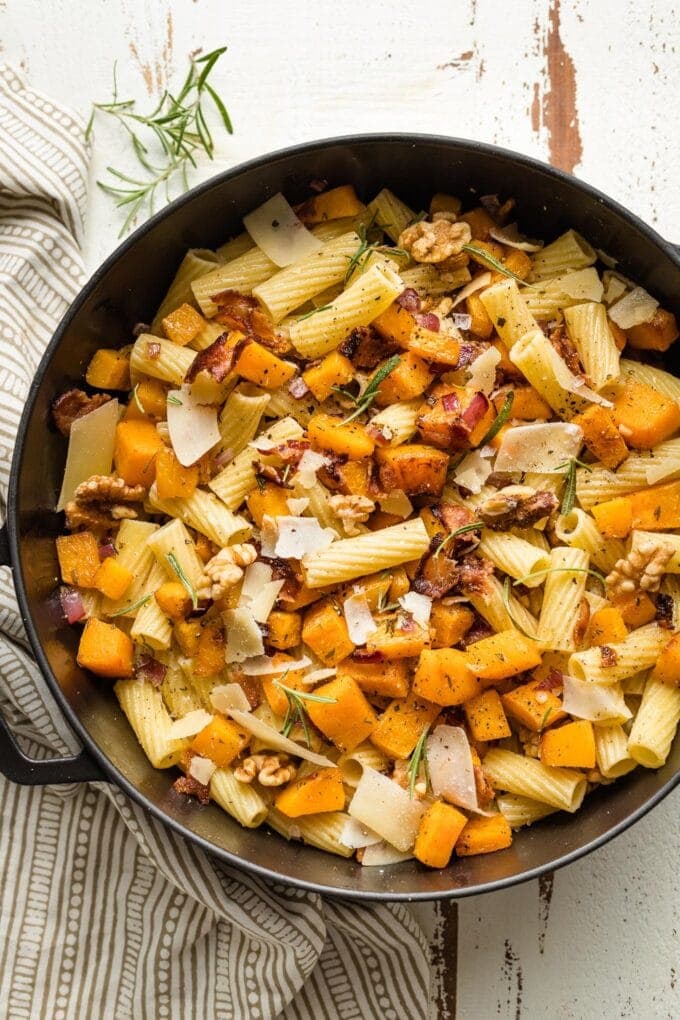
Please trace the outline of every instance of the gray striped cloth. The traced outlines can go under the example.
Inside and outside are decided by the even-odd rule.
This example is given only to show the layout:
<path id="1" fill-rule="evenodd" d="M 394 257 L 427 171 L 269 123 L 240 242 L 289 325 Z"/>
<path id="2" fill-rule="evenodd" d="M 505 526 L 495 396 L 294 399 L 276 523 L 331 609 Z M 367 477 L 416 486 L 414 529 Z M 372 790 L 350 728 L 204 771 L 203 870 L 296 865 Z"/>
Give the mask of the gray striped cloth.
<path id="1" fill-rule="evenodd" d="M 110 784 L 21 789 L 0 778 L 0 1011 L 5 1017 L 43 1020 L 201 1018 L 328 1020 L 416 1020 L 428 1014 L 430 970 L 425 939 L 406 907 L 343 904 L 279 885 L 271 885 L 216 862 L 162 826 Z M 84 280 L 80 246 L 86 202 L 88 158 L 81 119 L 28 87 L 16 73 L 5 67 L 0 72 L 0 497 L 3 518 L 12 445 L 30 381 L 53 330 Z M 0 708 L 27 752 L 39 758 L 76 749 L 76 744 L 28 652 L 9 570 L 0 570 Z"/>

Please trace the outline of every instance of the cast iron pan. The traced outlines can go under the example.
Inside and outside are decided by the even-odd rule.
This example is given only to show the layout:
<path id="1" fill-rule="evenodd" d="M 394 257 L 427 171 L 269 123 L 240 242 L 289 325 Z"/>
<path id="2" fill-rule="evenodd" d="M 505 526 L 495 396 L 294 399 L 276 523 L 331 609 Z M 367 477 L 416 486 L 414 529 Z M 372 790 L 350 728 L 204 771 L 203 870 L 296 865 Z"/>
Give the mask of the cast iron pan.
<path id="1" fill-rule="evenodd" d="M 47 349 L 30 390 L 17 438 L 8 497 L 7 532 L 0 544 L 0 562 L 12 566 L 20 607 L 35 657 L 66 718 L 84 743 L 82 754 L 66 760 L 32 761 L 22 755 L 3 723 L 0 739 L 0 770 L 16 782 L 38 784 L 94 780 L 112 781 L 155 816 L 214 856 L 267 878 L 320 892 L 359 899 L 425 899 L 463 896 L 510 886 L 577 859 L 617 835 L 659 802 L 680 780 L 680 744 L 677 740 L 669 762 L 659 771 L 640 770 L 589 797 L 575 817 L 561 814 L 518 833 L 511 848 L 494 854 L 456 860 L 444 871 L 428 871 L 411 861 L 388 869 L 370 869 L 285 840 L 265 829 L 246 830 L 215 806 L 202 807 L 171 792 L 173 773 L 154 770 L 145 758 L 107 683 L 80 670 L 75 661 L 77 631 L 54 623 L 47 601 L 58 579 L 53 538 L 61 531 L 62 517 L 53 511 L 62 476 L 66 445 L 50 423 L 49 404 L 62 390 L 80 383 L 86 366 L 96 347 L 127 344 L 134 322 L 150 321 L 187 247 L 215 247 L 241 229 L 241 216 L 280 190 L 294 203 L 308 196 L 310 180 L 325 177 L 331 186 L 351 181 L 365 200 L 387 185 L 416 209 L 424 207 L 434 191 L 458 194 L 469 205 L 488 192 L 517 198 L 519 223 L 527 233 L 549 238 L 572 226 L 619 261 L 619 267 L 680 316 L 680 253 L 635 216 L 592 188 L 525 156 L 469 141 L 418 135 L 370 135 L 315 142 L 266 156 L 218 176 L 185 195 L 142 226 L 100 268 L 78 296 Z"/>

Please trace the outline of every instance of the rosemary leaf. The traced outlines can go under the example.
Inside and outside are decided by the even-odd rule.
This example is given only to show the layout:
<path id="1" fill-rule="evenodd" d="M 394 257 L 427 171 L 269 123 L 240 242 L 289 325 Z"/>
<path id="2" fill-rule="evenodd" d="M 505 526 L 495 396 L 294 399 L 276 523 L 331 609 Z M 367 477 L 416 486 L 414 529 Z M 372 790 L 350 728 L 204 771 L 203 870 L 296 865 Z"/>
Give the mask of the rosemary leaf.
<path id="1" fill-rule="evenodd" d="M 518 285 L 532 289 L 540 289 L 535 286 L 528 283 L 510 270 L 502 263 L 490 254 L 473 244 L 469 243 L 463 245 L 463 250 L 476 256 L 488 264 L 489 267 L 509 278 L 513 279 Z"/>
<path id="2" fill-rule="evenodd" d="M 141 414 L 146 414 L 145 409 L 138 394 L 139 384 L 138 382 L 134 387 L 132 393 L 134 401 Z"/>
<path id="3" fill-rule="evenodd" d="M 578 573 L 584 573 L 595 577 L 604 587 L 606 584 L 605 577 L 598 571 L 588 568 L 566 567 L 551 567 L 537 570 L 527 574 L 513 582 L 513 587 L 524 583 L 528 580 L 551 573 L 559 572 Z"/>
<path id="4" fill-rule="evenodd" d="M 506 396 L 503 406 L 494 421 L 485 435 L 478 445 L 478 449 L 491 442 L 499 432 L 510 416 L 514 400 L 514 391 L 510 391 Z"/>
<path id="5" fill-rule="evenodd" d="M 135 610 L 148 602 L 152 596 L 151 594 L 147 594 L 135 602 L 107 615 L 111 618 L 118 617 L 123 615 L 130 611 Z"/>
<path id="6" fill-rule="evenodd" d="M 372 404 L 377 394 L 379 386 L 400 363 L 400 355 L 394 355 L 377 370 L 364 391 L 355 401 L 356 407 L 354 411 L 345 419 L 339 424 L 344 425 L 352 421 L 366 411 Z"/>
<path id="7" fill-rule="evenodd" d="M 445 547 L 459 535 L 478 530 L 484 527 L 483 522 L 475 521 L 462 526 L 449 533 L 438 546 L 434 554 L 435 558 L 439 555 Z"/>
<path id="8" fill-rule="evenodd" d="M 305 320 L 323 311 L 330 309 L 333 305 L 331 303 L 315 308 L 302 315 L 298 317 L 297 321 L 300 322 Z"/>
<path id="9" fill-rule="evenodd" d="M 502 595 L 502 599 L 504 607 L 509 618 L 514 627 L 522 634 L 531 640 L 535 640 L 535 636 L 527 632 L 514 616 L 510 605 L 511 583 L 510 578 L 506 576 L 503 586 Z"/>
<path id="10" fill-rule="evenodd" d="M 167 399 L 167 403 L 172 405 L 179 406 L 184 406 L 181 400 L 173 395 L 168 395 Z"/>
<path id="11" fill-rule="evenodd" d="M 412 800 L 415 792 L 415 787 L 422 763 L 425 774 L 427 787 L 430 785 L 429 770 L 427 759 L 426 742 L 430 727 L 429 723 L 423 730 L 408 762 L 407 769 L 407 775 L 409 779 L 409 795 Z"/>
<path id="12" fill-rule="evenodd" d="M 192 604 L 194 610 L 198 609 L 198 595 L 196 590 L 185 574 L 174 553 L 170 552 L 165 555 L 173 570 L 191 598 Z"/>

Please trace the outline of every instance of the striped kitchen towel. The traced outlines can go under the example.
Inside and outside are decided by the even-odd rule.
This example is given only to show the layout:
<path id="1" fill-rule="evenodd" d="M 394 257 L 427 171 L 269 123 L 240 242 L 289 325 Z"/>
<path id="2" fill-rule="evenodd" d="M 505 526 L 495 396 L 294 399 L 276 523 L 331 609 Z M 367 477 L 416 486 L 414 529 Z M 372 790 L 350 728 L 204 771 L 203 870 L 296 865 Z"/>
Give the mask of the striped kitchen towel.
<path id="1" fill-rule="evenodd" d="M 363 906 L 324 900 L 317 895 L 264 882 L 215 861 L 155 821 L 117 789 L 105 783 L 47 788 L 19 788 L 0 778 L 0 1008 L 4 1017 L 37 1020 L 212 1018 L 273 1018 L 416 1020 L 427 1015 L 430 974 L 425 941 L 407 908 L 401 905 Z M 86 203 L 88 158 L 82 119 L 26 86 L 18 75 L 6 67 L 0 70 L 0 506 L 3 512 L 13 440 L 32 375 L 56 325 L 84 280 L 80 247 Z M 0 709 L 27 751 L 37 757 L 73 750 L 77 746 L 28 651 L 9 571 L 0 570 Z"/>

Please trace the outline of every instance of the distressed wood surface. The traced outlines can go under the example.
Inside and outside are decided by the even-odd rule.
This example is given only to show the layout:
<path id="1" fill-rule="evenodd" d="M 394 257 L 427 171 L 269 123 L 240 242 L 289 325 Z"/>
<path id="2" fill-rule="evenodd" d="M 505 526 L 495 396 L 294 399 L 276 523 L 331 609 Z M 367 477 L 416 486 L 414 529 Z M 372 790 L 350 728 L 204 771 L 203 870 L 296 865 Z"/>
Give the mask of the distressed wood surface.
<path id="1" fill-rule="evenodd" d="M 187 52 L 228 43 L 230 48 L 215 77 L 235 122 L 235 136 L 219 138 L 215 163 L 200 166 L 194 181 L 266 151 L 305 140 L 358 131 L 417 130 L 475 138 L 513 148 L 554 163 L 606 191 L 676 241 L 680 241 L 679 142 L 676 125 L 680 85 L 678 6 L 671 0 L 587 2 L 580 0 L 434 0 L 428 5 L 390 0 L 333 0 L 224 3 L 213 0 L 6 0 L 0 3 L 0 57 L 24 70 L 34 86 L 88 113 L 90 101 L 110 98 L 113 61 L 117 60 L 120 95 L 146 101 L 184 71 Z M 677 794 L 612 844 L 550 878 L 454 904 L 413 908 L 431 937 L 437 972 L 435 1018 L 468 1020 L 539 1018 L 674 1018 L 680 1015 L 677 934 L 680 898 L 677 862 L 680 837 Z M 114 248 L 121 219 L 104 195 L 92 188 L 85 257 L 91 270 Z M 111 163 L 126 169 L 124 147 L 116 130 L 104 125 L 97 128 L 92 181 Z"/>

